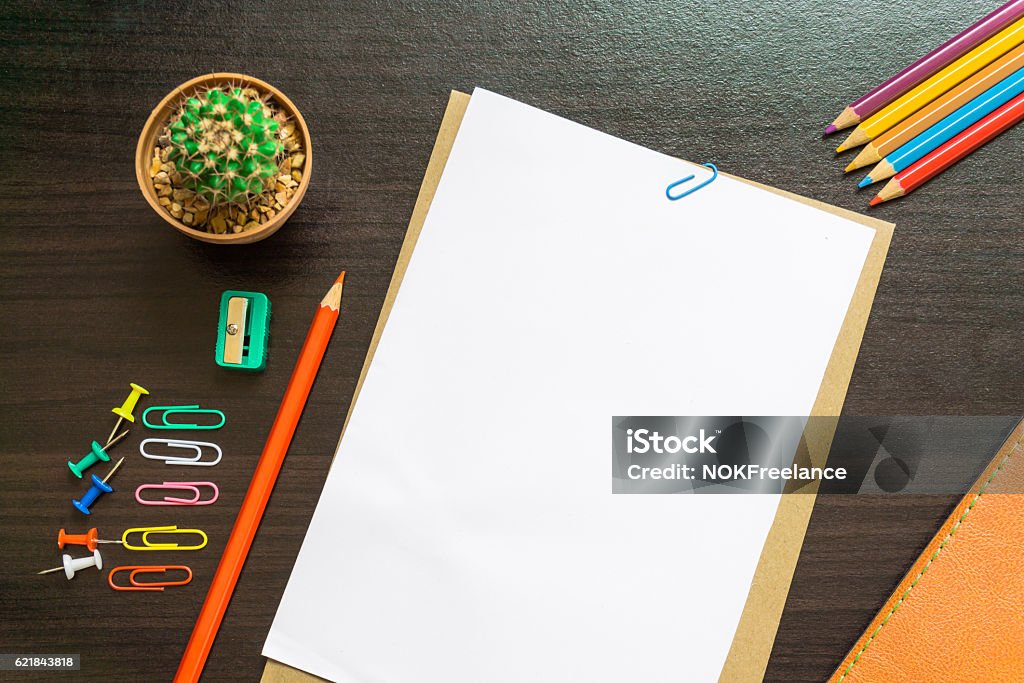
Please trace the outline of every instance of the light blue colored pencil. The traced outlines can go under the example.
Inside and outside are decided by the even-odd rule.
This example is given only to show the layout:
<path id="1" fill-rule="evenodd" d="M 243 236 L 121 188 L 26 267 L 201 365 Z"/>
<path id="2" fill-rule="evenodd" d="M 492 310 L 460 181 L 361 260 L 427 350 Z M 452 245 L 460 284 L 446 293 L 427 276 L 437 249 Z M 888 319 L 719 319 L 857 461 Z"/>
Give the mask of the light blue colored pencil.
<path id="1" fill-rule="evenodd" d="M 876 182 L 890 178 L 979 121 L 1020 94 L 1024 92 L 1024 68 L 1015 72 L 894 151 L 877 164 L 858 185 L 862 188 Z"/>

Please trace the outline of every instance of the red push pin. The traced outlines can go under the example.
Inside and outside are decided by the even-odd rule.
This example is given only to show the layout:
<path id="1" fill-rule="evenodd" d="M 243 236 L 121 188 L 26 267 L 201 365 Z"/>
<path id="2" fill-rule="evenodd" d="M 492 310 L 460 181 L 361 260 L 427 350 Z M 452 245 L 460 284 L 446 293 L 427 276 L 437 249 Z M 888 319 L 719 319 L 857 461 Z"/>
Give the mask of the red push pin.
<path id="1" fill-rule="evenodd" d="M 91 528 L 86 534 L 67 534 L 65 530 L 61 528 L 58 535 L 58 546 L 62 551 L 66 545 L 84 545 L 91 551 L 95 551 L 98 544 L 122 544 L 121 540 L 106 540 L 98 539 L 98 532 L 96 528 Z"/>

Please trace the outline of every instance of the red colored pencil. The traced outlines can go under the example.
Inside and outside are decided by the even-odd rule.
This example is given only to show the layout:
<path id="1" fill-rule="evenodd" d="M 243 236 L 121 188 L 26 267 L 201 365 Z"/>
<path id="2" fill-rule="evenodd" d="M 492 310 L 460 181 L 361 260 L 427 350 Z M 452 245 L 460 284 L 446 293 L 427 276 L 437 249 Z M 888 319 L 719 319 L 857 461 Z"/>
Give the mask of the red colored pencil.
<path id="1" fill-rule="evenodd" d="M 239 513 L 174 679 L 175 683 L 194 683 L 198 681 L 269 498 L 338 318 L 344 276 L 343 272 L 321 301 L 312 323 Z"/>
<path id="2" fill-rule="evenodd" d="M 951 139 L 896 175 L 870 202 L 871 206 L 904 196 L 930 180 L 1024 119 L 1024 94 L 1020 94 L 969 128 Z"/>

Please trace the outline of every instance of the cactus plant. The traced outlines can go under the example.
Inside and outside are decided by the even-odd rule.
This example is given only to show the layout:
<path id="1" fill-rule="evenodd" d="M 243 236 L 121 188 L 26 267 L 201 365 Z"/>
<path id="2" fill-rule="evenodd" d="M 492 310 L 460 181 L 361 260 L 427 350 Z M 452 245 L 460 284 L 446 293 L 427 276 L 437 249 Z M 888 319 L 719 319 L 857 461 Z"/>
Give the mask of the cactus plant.
<path id="1" fill-rule="evenodd" d="M 180 174 L 182 185 L 215 206 L 221 204 L 244 204 L 267 191 L 271 191 L 284 153 L 283 145 L 277 136 L 279 123 L 272 118 L 272 112 L 253 92 L 235 88 L 210 88 L 185 99 L 169 127 L 171 148 L 168 157 Z"/>

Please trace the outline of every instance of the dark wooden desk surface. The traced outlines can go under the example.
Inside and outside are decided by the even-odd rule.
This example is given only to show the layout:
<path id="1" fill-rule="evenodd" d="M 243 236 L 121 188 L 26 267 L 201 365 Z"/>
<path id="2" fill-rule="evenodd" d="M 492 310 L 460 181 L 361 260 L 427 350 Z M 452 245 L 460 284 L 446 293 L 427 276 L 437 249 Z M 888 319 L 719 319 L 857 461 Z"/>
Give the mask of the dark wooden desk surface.
<path id="1" fill-rule="evenodd" d="M 483 86 L 644 145 L 855 210 L 865 210 L 869 194 L 857 191 L 819 132 L 847 102 L 996 6 L 997 0 L 703 1 L 536 3 L 487 2 L 432 6 L 416 2 L 274 2 L 251 8 L 175 0 L 146 3 L 35 3 L 4 1 L 0 21 L 0 146 L 5 160 L 0 195 L 2 409 L 0 491 L 0 652 L 82 653 L 81 680 L 170 680 L 271 421 L 316 301 L 340 269 L 348 269 L 343 315 L 207 668 L 204 680 L 255 680 L 264 668 L 260 651 L 326 473 L 405 230 L 449 89 Z M 916 195 L 874 212 L 898 225 L 845 408 L 852 414 L 1014 414 L 1022 411 L 1021 355 L 1024 134 L 1024 127 L 1007 134 Z M 310 125 L 317 152 L 312 184 L 302 206 L 280 234 L 253 247 L 214 248 L 175 234 L 150 211 L 137 190 L 133 170 L 135 140 L 151 107 L 178 82 L 208 71 L 245 71 L 278 85 L 297 103 Z M 108 539 L 127 527 L 168 523 L 207 529 L 210 548 L 188 557 L 107 550 L 107 564 L 188 561 L 196 571 L 193 586 L 165 593 L 114 593 L 104 585 L 106 574 L 34 577 L 31 572 L 58 564 L 55 530 L 88 528 L 68 501 L 83 489 L 61 464 L 107 433 L 130 380 L 149 387 L 155 403 L 199 402 L 226 410 L 229 425 L 212 436 L 224 446 L 224 463 L 211 471 L 174 472 L 133 457 L 113 483 L 120 493 L 101 501 L 94 522 Z M 934 497 L 878 505 L 869 499 L 821 500 L 816 508 L 768 671 L 771 681 L 814 681 L 829 674 L 948 511 L 953 499 Z M 219 292 L 229 287 L 265 291 L 274 303 L 269 369 L 259 376 L 223 371 L 212 360 Z M 208 477 L 221 484 L 221 502 L 201 509 L 139 508 L 131 498 L 136 484 L 178 476 Z M 138 428 L 115 454 L 131 455 L 142 437 Z"/>

